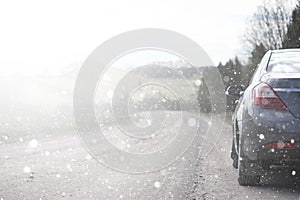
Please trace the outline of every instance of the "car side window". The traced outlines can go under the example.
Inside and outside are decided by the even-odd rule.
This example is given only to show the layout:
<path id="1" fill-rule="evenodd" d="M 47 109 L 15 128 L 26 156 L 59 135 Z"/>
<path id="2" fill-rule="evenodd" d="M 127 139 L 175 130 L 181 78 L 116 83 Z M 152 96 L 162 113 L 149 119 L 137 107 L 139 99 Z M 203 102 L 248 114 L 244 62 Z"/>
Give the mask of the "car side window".
<path id="1" fill-rule="evenodd" d="M 271 51 L 268 51 L 264 56 L 258 66 L 250 82 L 250 84 L 254 82 L 260 81 L 259 80 L 261 76 L 261 74 L 265 69 L 266 71 L 266 68 L 270 58 Z"/>

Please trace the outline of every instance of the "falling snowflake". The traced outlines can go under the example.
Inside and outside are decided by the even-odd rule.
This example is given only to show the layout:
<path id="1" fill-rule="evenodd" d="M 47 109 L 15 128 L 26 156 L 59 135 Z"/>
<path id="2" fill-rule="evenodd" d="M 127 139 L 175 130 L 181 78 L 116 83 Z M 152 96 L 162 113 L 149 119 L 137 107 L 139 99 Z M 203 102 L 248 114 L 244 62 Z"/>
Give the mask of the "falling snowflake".
<path id="1" fill-rule="evenodd" d="M 230 80 L 229 76 L 224 76 L 223 80 L 226 82 L 228 82 Z"/>
<path id="2" fill-rule="evenodd" d="M 277 145 L 279 149 L 280 147 L 280 149 L 284 148 L 285 145 L 283 141 L 278 141 Z"/>
<path id="3" fill-rule="evenodd" d="M 202 82 L 200 81 L 202 80 L 195 80 L 195 82 L 194 82 L 196 86 L 200 86 Z"/>
<path id="4" fill-rule="evenodd" d="M 31 172 L 31 168 L 27 166 L 25 166 L 23 170 L 25 173 L 30 173 Z"/>
<path id="5" fill-rule="evenodd" d="M 32 139 L 29 143 L 29 147 L 32 148 L 37 148 L 38 146 L 38 141 L 36 139 Z"/>
<path id="6" fill-rule="evenodd" d="M 149 118 L 147 121 L 147 122 L 149 126 L 153 123 L 152 122 Z"/>
<path id="7" fill-rule="evenodd" d="M 291 143 L 294 144 L 295 142 L 295 140 L 293 139 L 291 139 Z"/>
<path id="8" fill-rule="evenodd" d="M 260 134 L 259 137 L 259 139 L 264 140 L 262 139 L 266 139 L 265 138 L 263 134 Z"/>
<path id="9" fill-rule="evenodd" d="M 68 164 L 66 167 L 71 173 L 73 171 L 71 167 L 72 166 Z"/>
<path id="10" fill-rule="evenodd" d="M 161 187 L 161 183 L 157 181 L 155 182 L 154 183 L 154 187 L 156 188 L 160 188 Z"/>

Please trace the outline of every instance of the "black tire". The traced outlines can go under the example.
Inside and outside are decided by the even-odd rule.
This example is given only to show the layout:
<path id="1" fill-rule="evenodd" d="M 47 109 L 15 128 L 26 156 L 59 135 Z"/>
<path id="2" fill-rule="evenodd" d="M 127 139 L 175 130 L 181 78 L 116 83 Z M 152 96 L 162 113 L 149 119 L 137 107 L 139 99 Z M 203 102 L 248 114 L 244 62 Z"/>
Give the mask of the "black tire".
<path id="1" fill-rule="evenodd" d="M 245 164 L 248 162 L 244 160 L 243 161 L 239 161 L 239 167 L 238 165 L 239 172 L 238 181 L 241 186 L 256 186 L 260 184 L 260 175 L 252 175 L 255 173 L 252 168 L 247 167 L 245 167 L 250 165 Z"/>
<path id="2" fill-rule="evenodd" d="M 238 179 L 239 184 L 242 186 L 258 186 L 260 182 L 260 176 L 252 176 L 242 175 L 242 176 L 240 175 Z"/>
<path id="3" fill-rule="evenodd" d="M 233 159 L 233 161 L 232 166 L 236 169 L 238 169 L 238 159 Z"/>
<path id="4" fill-rule="evenodd" d="M 237 148 L 238 154 L 238 170 L 239 172 L 238 177 L 238 181 L 241 186 L 256 186 L 260 184 L 260 179 L 261 177 L 259 173 L 258 172 L 258 165 L 252 161 L 247 160 L 243 154 L 242 142 L 242 136 L 238 131 L 237 134 L 236 133 L 238 144 L 237 143 L 238 150 Z"/>
<path id="5" fill-rule="evenodd" d="M 239 153 L 237 151 L 239 151 L 239 136 L 237 124 L 233 124 L 232 128 L 233 130 L 232 149 L 231 147 L 231 157 L 233 161 L 232 166 L 236 169 L 238 169 L 238 165 Z M 238 143 L 236 144 L 238 148 L 236 151 L 235 145 L 235 141 L 236 142 Z M 236 135 L 236 138 L 233 136 Z"/>
<path id="6" fill-rule="evenodd" d="M 232 164 L 235 169 L 238 169 L 238 153 L 236 151 L 234 143 L 234 138 L 232 142 L 231 157 L 233 161 L 233 164 Z"/>

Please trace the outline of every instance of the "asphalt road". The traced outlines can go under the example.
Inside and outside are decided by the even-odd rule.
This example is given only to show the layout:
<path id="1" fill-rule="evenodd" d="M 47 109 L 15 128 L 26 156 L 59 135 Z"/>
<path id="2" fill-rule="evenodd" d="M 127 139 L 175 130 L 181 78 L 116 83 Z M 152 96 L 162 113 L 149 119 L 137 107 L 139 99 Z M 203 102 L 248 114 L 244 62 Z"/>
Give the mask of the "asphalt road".
<path id="1" fill-rule="evenodd" d="M 1 171 L 0 178 L 0 200 L 13 199 L 223 199 L 299 199 L 299 190 L 294 184 L 293 176 L 285 179 L 285 175 L 275 174 L 270 181 L 264 181 L 265 185 L 257 187 L 242 187 L 237 184 L 237 171 L 232 168 L 230 157 L 231 129 L 229 124 L 223 124 L 224 120 L 215 116 L 212 118 L 206 115 L 196 116 L 192 113 L 184 113 L 184 117 L 195 119 L 199 122 L 199 130 L 189 148 L 181 157 L 177 157 L 177 161 L 164 168 L 160 168 L 156 171 L 140 174 L 121 172 L 99 162 L 90 155 L 83 146 L 80 138 L 72 128 L 66 129 L 55 129 L 51 131 L 44 131 L 20 133 L 16 134 L 0 133 L 0 167 Z M 166 141 L 172 141 L 175 133 L 184 134 L 176 129 L 176 119 L 180 119 L 178 112 L 172 112 L 169 116 L 171 120 L 162 130 L 163 136 L 158 136 L 156 143 L 136 143 L 132 140 L 122 138 L 115 125 L 103 125 L 104 130 L 110 130 L 104 133 L 112 144 L 123 150 L 136 152 L 142 148 L 146 151 L 155 150 L 164 146 Z M 183 130 L 187 130 L 185 134 L 194 134 L 193 129 L 189 129 L 188 125 L 183 125 Z M 134 149 L 135 143 L 139 148 Z M 191 122 L 189 125 L 195 126 Z"/>

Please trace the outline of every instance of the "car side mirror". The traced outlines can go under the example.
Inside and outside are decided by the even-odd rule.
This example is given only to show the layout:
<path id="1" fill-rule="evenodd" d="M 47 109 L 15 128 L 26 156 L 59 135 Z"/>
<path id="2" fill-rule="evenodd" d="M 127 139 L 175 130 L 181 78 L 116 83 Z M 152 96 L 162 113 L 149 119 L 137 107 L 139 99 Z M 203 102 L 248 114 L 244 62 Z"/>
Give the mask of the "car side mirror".
<path id="1" fill-rule="evenodd" d="M 233 86 L 229 86 L 226 90 L 226 95 L 232 96 L 239 97 L 243 94 L 243 88 L 241 86 L 237 85 L 231 85 Z"/>

